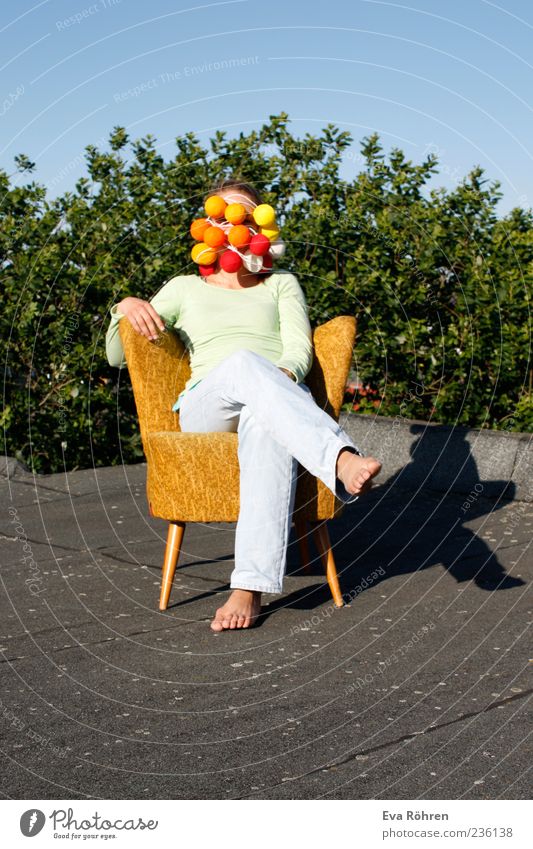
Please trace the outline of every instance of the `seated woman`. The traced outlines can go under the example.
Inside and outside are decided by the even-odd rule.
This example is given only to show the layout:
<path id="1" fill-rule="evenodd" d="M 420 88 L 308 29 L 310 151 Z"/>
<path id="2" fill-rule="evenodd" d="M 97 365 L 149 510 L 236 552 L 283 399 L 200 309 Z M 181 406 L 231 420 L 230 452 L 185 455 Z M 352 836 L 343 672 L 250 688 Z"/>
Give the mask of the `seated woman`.
<path id="1" fill-rule="evenodd" d="M 374 457 L 364 457 L 345 431 L 317 405 L 304 381 L 313 361 L 312 337 L 305 297 L 296 277 L 287 271 L 270 273 L 271 260 L 258 261 L 251 248 L 273 253 L 263 235 L 277 240 L 275 225 L 271 220 L 273 212 L 251 185 L 230 178 L 206 195 L 207 218 L 197 220 L 190 231 L 200 241 L 193 249 L 193 258 L 200 263 L 200 274 L 179 275 L 169 280 L 149 302 L 129 296 L 113 307 L 105 344 L 110 365 L 124 366 L 124 355 L 118 330 L 119 321 L 124 318 L 140 333 L 155 342 L 168 324 L 177 330 L 190 353 L 191 375 L 173 410 L 179 410 L 181 430 L 194 432 L 237 431 L 240 472 L 240 511 L 236 530 L 235 567 L 231 577 L 232 594 L 210 623 L 213 630 L 250 628 L 261 611 L 261 593 L 281 593 L 296 487 L 298 461 L 347 504 L 367 492 L 382 466 Z M 251 246 L 250 236 L 262 234 Z"/>

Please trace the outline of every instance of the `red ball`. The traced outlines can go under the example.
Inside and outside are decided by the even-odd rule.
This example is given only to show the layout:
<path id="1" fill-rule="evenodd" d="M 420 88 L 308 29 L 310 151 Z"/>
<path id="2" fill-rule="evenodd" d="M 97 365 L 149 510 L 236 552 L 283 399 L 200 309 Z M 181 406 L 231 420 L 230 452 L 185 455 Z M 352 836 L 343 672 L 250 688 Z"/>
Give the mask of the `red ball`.
<path id="1" fill-rule="evenodd" d="M 272 269 L 273 265 L 273 261 L 271 256 L 266 254 L 263 258 L 263 266 L 260 273 L 269 273 Z"/>
<path id="2" fill-rule="evenodd" d="M 220 267 L 228 273 L 233 273 L 238 271 L 242 265 L 242 260 L 239 254 L 234 251 L 228 249 L 220 256 L 219 261 Z"/>
<path id="3" fill-rule="evenodd" d="M 270 240 L 263 234 L 259 233 L 254 235 L 250 241 L 249 247 L 249 251 L 253 254 L 259 256 L 263 256 L 267 253 L 271 246 Z"/>
<path id="4" fill-rule="evenodd" d="M 199 271 L 202 276 L 206 277 L 210 275 L 215 273 L 216 269 L 216 265 L 214 264 L 210 264 L 212 265 L 199 265 Z"/>

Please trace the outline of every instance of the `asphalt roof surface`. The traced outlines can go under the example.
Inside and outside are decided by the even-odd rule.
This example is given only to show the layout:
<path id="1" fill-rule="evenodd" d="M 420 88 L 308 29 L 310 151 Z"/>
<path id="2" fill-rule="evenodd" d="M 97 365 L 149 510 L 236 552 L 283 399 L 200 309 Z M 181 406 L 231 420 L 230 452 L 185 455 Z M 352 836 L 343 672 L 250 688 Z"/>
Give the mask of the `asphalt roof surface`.
<path id="1" fill-rule="evenodd" d="M 168 611 L 160 613 L 157 607 L 166 524 L 147 516 L 144 488 L 145 465 L 37 477 L 21 474 L 2 484 L 2 593 L 0 724 L 3 739 L 2 792 L 5 798 L 181 798 L 522 799 L 530 796 L 531 652 L 527 637 L 531 608 L 533 504 L 477 498 L 464 510 L 465 496 L 401 490 L 397 484 L 378 486 L 329 525 L 343 590 L 354 598 L 342 610 L 334 609 L 317 555 L 309 573 L 302 573 L 296 544 L 291 537 L 284 595 L 268 598 L 258 625 L 246 632 L 211 633 L 208 620 L 227 595 L 233 560 L 234 525 L 188 525 Z"/>

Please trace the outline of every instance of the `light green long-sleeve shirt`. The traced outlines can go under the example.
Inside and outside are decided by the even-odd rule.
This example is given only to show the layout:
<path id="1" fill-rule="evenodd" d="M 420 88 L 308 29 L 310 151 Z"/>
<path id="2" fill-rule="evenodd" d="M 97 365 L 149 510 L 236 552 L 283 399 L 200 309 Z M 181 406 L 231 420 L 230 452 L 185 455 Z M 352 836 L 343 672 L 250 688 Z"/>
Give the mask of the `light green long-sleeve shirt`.
<path id="1" fill-rule="evenodd" d="M 236 290 L 213 286 L 197 275 L 181 275 L 170 279 L 151 300 L 151 304 L 166 324 L 176 330 L 190 354 L 191 375 L 173 409 L 178 409 L 182 395 L 202 379 L 223 359 L 236 350 L 243 348 L 254 351 L 280 367 L 290 370 L 301 383 L 311 368 L 313 357 L 312 335 L 305 296 L 296 277 L 292 273 L 279 271 L 270 275 L 253 287 Z M 124 354 L 118 328 L 121 316 L 115 305 L 111 310 L 111 320 L 106 337 L 106 353 L 110 365 L 121 367 L 125 365 Z"/>

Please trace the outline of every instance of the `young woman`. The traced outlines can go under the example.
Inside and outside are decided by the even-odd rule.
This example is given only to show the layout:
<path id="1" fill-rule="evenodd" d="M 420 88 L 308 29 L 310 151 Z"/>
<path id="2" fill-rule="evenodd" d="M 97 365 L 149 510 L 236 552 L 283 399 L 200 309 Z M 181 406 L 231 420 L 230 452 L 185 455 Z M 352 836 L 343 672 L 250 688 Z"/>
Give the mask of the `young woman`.
<path id="1" fill-rule="evenodd" d="M 149 301 L 129 296 L 113 307 L 105 344 L 110 365 L 124 366 L 124 357 L 117 323 L 125 317 L 137 331 L 154 342 L 168 323 L 178 331 L 190 354 L 191 376 L 173 409 L 179 410 L 181 430 L 194 432 L 237 431 L 240 472 L 240 512 L 236 530 L 235 567 L 231 577 L 232 596 L 217 611 L 210 627 L 215 631 L 251 627 L 261 610 L 261 593 L 281 593 L 295 493 L 298 462 L 326 484 L 342 500 L 349 504 L 369 489 L 382 466 L 374 457 L 364 457 L 345 431 L 317 405 L 304 381 L 313 361 L 312 338 L 305 297 L 296 277 L 288 271 L 254 274 L 243 265 L 236 271 L 226 271 L 218 264 L 202 273 L 174 277 Z M 207 197 L 220 197 L 228 204 L 243 204 L 247 214 L 245 223 L 252 223 L 253 210 L 263 202 L 253 186 L 231 178 L 212 190 Z"/>

